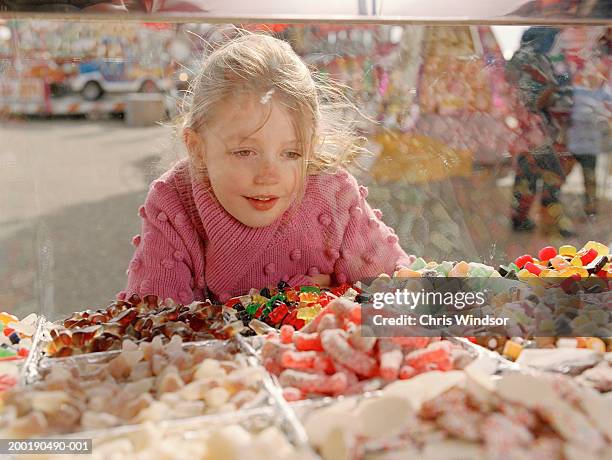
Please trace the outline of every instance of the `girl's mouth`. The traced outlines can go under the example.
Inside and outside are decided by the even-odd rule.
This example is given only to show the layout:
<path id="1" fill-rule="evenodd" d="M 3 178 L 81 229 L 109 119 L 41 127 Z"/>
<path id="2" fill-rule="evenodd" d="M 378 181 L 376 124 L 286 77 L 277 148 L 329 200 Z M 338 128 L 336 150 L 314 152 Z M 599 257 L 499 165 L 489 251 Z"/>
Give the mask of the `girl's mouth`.
<path id="1" fill-rule="evenodd" d="M 272 209 L 280 197 L 269 195 L 259 195 L 252 197 L 245 197 L 254 209 L 261 211 L 266 211 Z"/>

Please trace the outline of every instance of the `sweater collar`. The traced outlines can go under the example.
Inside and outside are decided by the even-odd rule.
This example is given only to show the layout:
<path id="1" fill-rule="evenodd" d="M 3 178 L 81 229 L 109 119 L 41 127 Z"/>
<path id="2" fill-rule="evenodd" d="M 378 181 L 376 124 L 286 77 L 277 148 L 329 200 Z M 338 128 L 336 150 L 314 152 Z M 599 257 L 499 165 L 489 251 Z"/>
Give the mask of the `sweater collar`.
<path id="1" fill-rule="evenodd" d="M 264 227 L 253 228 L 243 224 L 226 211 L 215 196 L 208 179 L 200 180 L 192 180 L 193 196 L 197 210 L 202 222 L 206 238 L 205 245 L 207 254 L 213 256 L 206 260 L 207 282 L 209 288 L 213 293 L 230 292 L 236 284 L 258 260 L 265 260 L 265 254 L 272 244 L 276 243 L 287 233 L 286 229 L 292 225 L 295 216 L 301 206 L 295 203 L 273 223 Z M 234 275 L 230 277 L 224 275 L 229 271 Z"/>

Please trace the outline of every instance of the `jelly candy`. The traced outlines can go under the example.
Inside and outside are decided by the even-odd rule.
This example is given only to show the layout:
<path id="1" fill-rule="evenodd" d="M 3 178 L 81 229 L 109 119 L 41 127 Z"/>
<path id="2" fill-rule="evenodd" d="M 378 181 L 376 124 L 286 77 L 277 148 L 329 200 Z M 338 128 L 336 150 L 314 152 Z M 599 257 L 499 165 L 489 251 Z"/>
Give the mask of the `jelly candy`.
<path id="1" fill-rule="evenodd" d="M 281 365 L 286 368 L 297 369 L 306 369 L 313 368 L 315 361 L 317 358 L 317 352 L 313 351 L 296 351 L 288 350 L 283 353 L 281 359 Z"/>
<path id="2" fill-rule="evenodd" d="M 518 343 L 512 340 L 508 340 L 504 345 L 502 354 L 508 358 L 514 361 L 516 360 L 522 351 L 523 347 Z"/>
<path id="3" fill-rule="evenodd" d="M 293 336 L 293 342 L 297 350 L 302 351 L 324 351 L 321 343 L 321 338 L 319 333 L 310 333 L 296 332 Z"/>
<path id="4" fill-rule="evenodd" d="M 419 270 L 425 267 L 426 267 L 427 264 L 423 258 L 419 257 L 420 258 L 415 259 L 415 261 L 411 264 L 409 268 L 414 271 Z"/>
<path id="5" fill-rule="evenodd" d="M 380 376 L 387 380 L 393 380 L 397 379 L 400 367 L 402 365 L 403 355 L 400 345 L 388 339 L 380 339 L 378 342 L 378 347 L 380 367 Z"/>
<path id="6" fill-rule="evenodd" d="M 454 266 L 449 273 L 449 277 L 467 277 L 469 273 L 470 268 L 469 264 L 463 261 L 461 261 Z"/>
<path id="7" fill-rule="evenodd" d="M 530 255 L 526 254 L 517 258 L 514 263 L 515 263 L 518 268 L 521 269 L 524 267 L 527 262 L 531 262 L 533 263 L 534 258 Z"/>
<path id="8" fill-rule="evenodd" d="M 581 255 L 577 255 L 573 257 L 570 262 L 571 265 L 577 267 L 582 267 L 583 265 L 582 258 L 579 256 Z"/>
<path id="9" fill-rule="evenodd" d="M 417 375 L 417 371 L 412 367 L 407 365 L 404 365 L 400 367 L 398 377 L 399 375 L 399 379 L 404 380 L 411 378 Z"/>
<path id="10" fill-rule="evenodd" d="M 583 266 L 587 265 L 593 261 L 598 255 L 597 249 L 591 248 L 585 251 L 581 251 L 576 255 L 579 255 Z"/>
<path id="11" fill-rule="evenodd" d="M 339 327 L 339 325 L 335 315 L 327 314 L 322 317 L 316 329 L 319 333 L 324 330 L 329 329 L 335 329 Z"/>
<path id="12" fill-rule="evenodd" d="M 7 325 L 12 322 L 18 322 L 19 320 L 17 317 L 11 314 L 5 312 L 1 312 L 0 315 L 0 322 L 4 324 L 5 325 Z"/>
<path id="13" fill-rule="evenodd" d="M 321 310 L 320 306 L 318 307 L 314 306 L 316 307 L 303 307 L 298 309 L 297 318 L 305 321 L 308 322 L 312 321 L 320 312 Z"/>
<path id="14" fill-rule="evenodd" d="M 561 270 L 565 268 L 569 267 L 570 264 L 561 256 L 560 257 L 559 255 L 554 257 L 549 260 L 550 265 L 556 270 Z"/>
<path id="15" fill-rule="evenodd" d="M 593 241 L 588 241 L 581 250 L 587 250 L 594 249 L 597 253 L 598 256 L 605 256 L 609 255 L 609 248 L 605 245 L 601 243 Z"/>
<path id="16" fill-rule="evenodd" d="M 280 339 L 281 343 L 286 344 L 288 344 L 292 343 L 295 330 L 292 326 L 288 325 L 283 325 L 280 329 Z"/>
<path id="17" fill-rule="evenodd" d="M 321 332 L 321 343 L 325 351 L 336 361 L 352 370 L 359 375 L 366 377 L 371 377 L 377 372 L 377 364 L 375 359 L 364 353 L 351 347 L 346 338 L 340 330 L 326 330 Z"/>
<path id="18" fill-rule="evenodd" d="M 556 249 L 552 246 L 546 246 L 539 251 L 538 256 L 539 260 L 543 262 L 548 260 L 556 256 L 558 254 L 557 253 Z"/>
<path id="19" fill-rule="evenodd" d="M 432 370 L 436 369 L 441 370 L 449 370 L 452 366 L 450 359 L 450 355 L 449 351 L 443 348 L 432 349 L 428 348 L 426 349 L 413 351 L 407 354 L 404 358 L 404 365 L 411 366 L 419 373 L 423 372 L 427 370 Z"/>
<path id="20" fill-rule="evenodd" d="M 430 340 L 429 337 L 394 337 L 390 339 L 396 343 L 409 350 L 425 348 L 429 343 Z"/>
<path id="21" fill-rule="evenodd" d="M 568 245 L 564 245 L 560 247 L 559 248 L 559 255 L 572 257 L 576 255 L 577 251 L 577 250 L 574 246 Z"/>
<path id="22" fill-rule="evenodd" d="M 331 376 L 304 372 L 289 369 L 282 371 L 279 377 L 280 384 L 286 387 L 294 387 L 300 389 L 302 392 L 311 393 L 309 392 L 327 394 L 331 395 L 343 393 L 347 387 L 347 379 L 345 375 L 341 373 L 337 373 Z"/>
<path id="23" fill-rule="evenodd" d="M 526 262 L 524 265 L 524 269 L 528 270 L 531 273 L 535 275 L 539 275 L 542 271 L 542 267 L 531 262 Z"/>

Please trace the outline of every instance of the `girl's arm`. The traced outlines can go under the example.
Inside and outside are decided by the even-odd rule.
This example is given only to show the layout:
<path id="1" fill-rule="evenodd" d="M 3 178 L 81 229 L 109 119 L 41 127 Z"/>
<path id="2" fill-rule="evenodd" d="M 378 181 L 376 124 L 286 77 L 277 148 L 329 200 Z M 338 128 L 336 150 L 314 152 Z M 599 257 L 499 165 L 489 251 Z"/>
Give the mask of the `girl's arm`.
<path id="1" fill-rule="evenodd" d="M 353 282 L 385 273 L 392 275 L 400 266 L 408 266 L 414 261 L 415 257 L 407 254 L 399 244 L 399 239 L 393 230 L 381 220 L 382 214 L 380 210 L 371 208 L 366 199 L 368 192 L 366 187 L 358 185 L 354 177 L 347 173 L 347 189 L 339 206 L 341 215 L 346 221 L 344 232 L 340 248 L 340 256 L 335 265 L 334 272 L 337 283 Z"/>
<path id="2" fill-rule="evenodd" d="M 137 247 L 128 269 L 128 280 L 126 290 L 119 293 L 118 298 L 129 299 L 134 293 L 142 298 L 147 295 L 156 295 L 162 300 L 170 298 L 178 303 L 185 304 L 204 297 L 204 278 L 203 253 L 198 254 L 201 244 L 198 236 L 186 213 L 176 190 L 163 180 L 154 181 L 145 202 L 138 212 L 142 218 L 142 233 L 134 237 L 133 244 Z M 200 276 L 193 276 L 196 272 Z"/>

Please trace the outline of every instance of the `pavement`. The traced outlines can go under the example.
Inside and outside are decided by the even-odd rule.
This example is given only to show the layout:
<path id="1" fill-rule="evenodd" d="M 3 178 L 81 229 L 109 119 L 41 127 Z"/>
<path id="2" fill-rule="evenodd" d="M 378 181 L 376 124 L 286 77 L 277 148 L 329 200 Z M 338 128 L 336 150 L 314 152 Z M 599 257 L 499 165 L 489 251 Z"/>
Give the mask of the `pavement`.
<path id="1" fill-rule="evenodd" d="M 126 283 L 125 271 L 133 252 L 130 238 L 141 230 L 137 209 L 143 202 L 150 182 L 180 154 L 168 127 L 129 128 L 120 120 L 52 119 L 7 120 L 0 122 L 0 308 L 22 316 L 34 311 L 53 319 L 63 318 L 73 311 L 106 306 Z M 434 259 L 479 261 L 495 265 L 527 252 L 535 252 L 544 245 L 574 244 L 579 246 L 592 239 L 606 243 L 612 242 L 612 180 L 607 180 L 607 190 L 601 190 L 598 218 L 589 219 L 582 213 L 580 172 L 577 166 L 564 186 L 562 200 L 566 211 L 573 219 L 578 236 L 566 240 L 544 235 L 539 231 L 519 235 L 510 231 L 508 222 L 511 170 L 501 168 L 477 170 L 469 178 L 453 178 L 417 186 L 410 184 L 376 184 L 364 173 L 358 179 L 370 187 L 369 203 L 383 211 L 383 220 L 395 228 L 401 243 L 408 252 Z M 610 176 L 610 157 L 598 164 L 600 183 Z"/>

